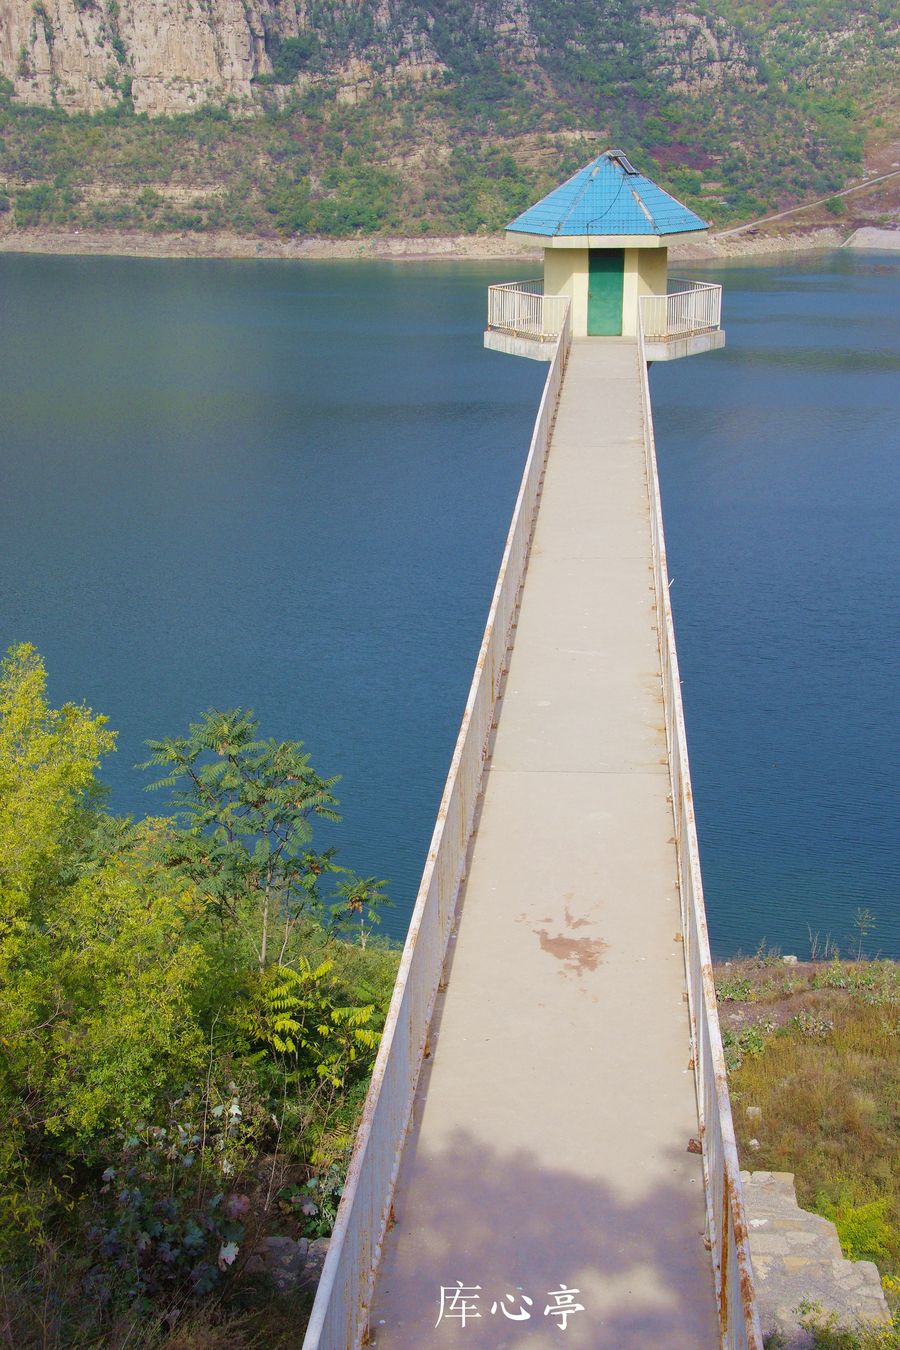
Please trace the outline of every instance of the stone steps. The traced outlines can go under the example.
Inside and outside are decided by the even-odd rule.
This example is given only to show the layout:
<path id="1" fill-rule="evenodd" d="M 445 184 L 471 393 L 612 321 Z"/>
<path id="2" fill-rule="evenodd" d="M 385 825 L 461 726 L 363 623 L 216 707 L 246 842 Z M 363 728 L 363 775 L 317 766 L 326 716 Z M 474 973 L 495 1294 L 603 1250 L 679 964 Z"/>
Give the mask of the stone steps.
<path id="1" fill-rule="evenodd" d="M 796 1202 L 793 1173 L 761 1172 L 742 1174 L 750 1237 L 750 1244 L 764 1335 L 778 1334 L 777 1345 L 785 1350 L 806 1350 L 813 1345 L 812 1335 L 801 1326 L 801 1307 L 817 1306 L 824 1318 L 835 1315 L 838 1325 L 852 1330 L 860 1324 L 891 1324 L 877 1266 L 870 1262 L 844 1259 L 835 1227 L 829 1220 L 801 1209 Z"/>

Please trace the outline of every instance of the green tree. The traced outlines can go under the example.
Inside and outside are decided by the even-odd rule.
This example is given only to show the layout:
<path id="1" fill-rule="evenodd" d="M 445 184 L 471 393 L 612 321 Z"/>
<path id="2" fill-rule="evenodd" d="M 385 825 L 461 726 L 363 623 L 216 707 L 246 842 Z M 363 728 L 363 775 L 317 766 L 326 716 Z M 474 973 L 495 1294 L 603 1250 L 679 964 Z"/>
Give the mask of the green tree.
<path id="1" fill-rule="evenodd" d="M 307 69 L 313 62 L 318 53 L 319 45 L 316 35 L 307 31 L 295 37 L 283 39 L 272 38 L 270 45 L 274 79 L 277 83 L 290 84 L 301 71 Z"/>
<path id="2" fill-rule="evenodd" d="M 147 742 L 153 754 L 142 768 L 164 768 L 165 774 L 151 788 L 175 788 L 174 803 L 183 827 L 171 830 L 162 840 L 167 865 L 199 887 L 210 912 L 217 917 L 223 937 L 238 930 L 251 940 L 261 972 L 274 959 L 283 963 L 293 929 L 300 917 L 321 917 L 320 876 L 337 870 L 332 850 L 312 851 L 312 818 L 339 820 L 333 790 L 338 778 L 322 779 L 312 767 L 301 743 L 257 739 L 258 722 L 250 711 L 238 708 L 223 712 L 211 710 L 190 726 L 188 736 Z"/>
<path id="3" fill-rule="evenodd" d="M 338 902 L 331 907 L 333 932 L 349 937 L 357 937 L 361 948 L 365 950 L 367 939 L 381 922 L 378 910 L 382 905 L 392 907 L 394 903 L 383 893 L 388 881 L 381 879 L 350 876 L 337 882 L 335 889 Z"/>
<path id="4" fill-rule="evenodd" d="M 6 1163 L 12 1168 L 18 1151 L 42 1149 L 48 1136 L 59 1136 L 66 1157 L 90 1157 L 94 1140 L 151 1107 L 159 1092 L 201 1065 L 205 1040 L 194 1011 L 194 996 L 205 979 L 205 959 L 197 938 L 201 906 L 192 888 L 157 864 L 159 821 L 130 829 L 102 814 L 95 772 L 101 757 L 116 741 L 104 718 L 72 704 L 54 710 L 47 702 L 45 667 L 32 646 L 13 647 L 0 668 L 0 1105 L 6 1124 Z"/>
<path id="5" fill-rule="evenodd" d="M 115 747 L 115 733 L 106 727 L 107 719 L 82 706 L 67 704 L 55 711 L 46 699 L 46 670 L 34 647 L 22 644 L 11 648 L 0 666 L 0 983 L 4 982 L 29 929 L 39 928 L 53 908 L 62 877 L 70 870 L 79 844 L 83 840 L 98 794 L 95 771 L 102 756 Z"/>
<path id="6" fill-rule="evenodd" d="M 295 183 L 280 176 L 274 184 L 264 200 L 265 209 L 273 219 L 273 224 L 280 235 L 287 236 L 308 232 L 312 218 L 310 202 L 309 181 L 306 177 Z"/>
<path id="7" fill-rule="evenodd" d="M 140 828 L 128 846 L 62 890 L 41 927 L 31 933 L 14 971 L 3 1019 L 7 1089 L 24 1107 L 27 1136 L 60 1136 L 65 1154 L 92 1159 L 97 1142 L 152 1112 L 158 1100 L 182 1081 L 197 1078 L 205 1063 L 206 1041 L 194 1006 L 206 977 L 207 961 L 199 936 L 200 903 L 192 890 L 154 864 L 153 822 Z"/>

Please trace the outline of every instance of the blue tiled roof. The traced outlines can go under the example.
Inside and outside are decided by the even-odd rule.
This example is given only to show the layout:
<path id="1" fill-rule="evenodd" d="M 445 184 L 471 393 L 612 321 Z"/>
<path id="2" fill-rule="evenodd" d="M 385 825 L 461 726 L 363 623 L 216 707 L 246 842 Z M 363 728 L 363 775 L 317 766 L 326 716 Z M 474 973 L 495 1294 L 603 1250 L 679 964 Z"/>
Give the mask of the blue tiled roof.
<path id="1" fill-rule="evenodd" d="M 506 229 L 511 231 L 548 236 L 622 235 L 662 235 L 706 229 L 706 222 L 633 168 L 621 152 L 608 150 L 514 220 Z"/>

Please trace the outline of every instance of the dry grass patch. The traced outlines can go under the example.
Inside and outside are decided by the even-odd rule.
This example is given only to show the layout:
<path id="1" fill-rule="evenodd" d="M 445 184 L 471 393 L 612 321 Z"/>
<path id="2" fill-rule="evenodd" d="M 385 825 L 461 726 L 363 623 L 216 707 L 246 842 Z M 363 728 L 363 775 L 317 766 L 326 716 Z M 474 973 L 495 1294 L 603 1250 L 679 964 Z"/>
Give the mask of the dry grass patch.
<path id="1" fill-rule="evenodd" d="M 777 957 L 734 962 L 717 970 L 717 984 L 741 1165 L 746 1169 L 794 1172 L 799 1203 L 835 1221 L 846 1256 L 876 1261 L 893 1308 L 900 1306 L 900 981 L 897 964 L 878 961 L 785 964 Z M 823 1339 L 822 1346 L 842 1343 Z"/>

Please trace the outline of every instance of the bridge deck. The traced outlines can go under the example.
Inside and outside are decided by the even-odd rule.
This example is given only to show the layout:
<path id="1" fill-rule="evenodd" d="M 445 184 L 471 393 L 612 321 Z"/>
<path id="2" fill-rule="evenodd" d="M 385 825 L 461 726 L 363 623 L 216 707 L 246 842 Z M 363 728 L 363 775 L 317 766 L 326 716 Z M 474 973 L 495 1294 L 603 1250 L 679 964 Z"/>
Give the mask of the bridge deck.
<path id="1" fill-rule="evenodd" d="M 538 1350 L 561 1343 L 555 1291 L 579 1289 L 562 1343 L 592 1350 L 712 1350 L 719 1342 L 710 1258 L 705 1248 L 702 1160 L 685 1149 L 697 1127 L 679 927 L 675 856 L 652 588 L 648 495 L 644 469 L 637 352 L 633 341 L 575 341 L 563 386 L 508 676 L 458 923 L 416 1102 L 369 1321 L 372 1343 L 383 1349 L 440 1345 Z M 467 1285 L 471 1317 L 449 1307 L 437 1329 L 441 1289 Z"/>

